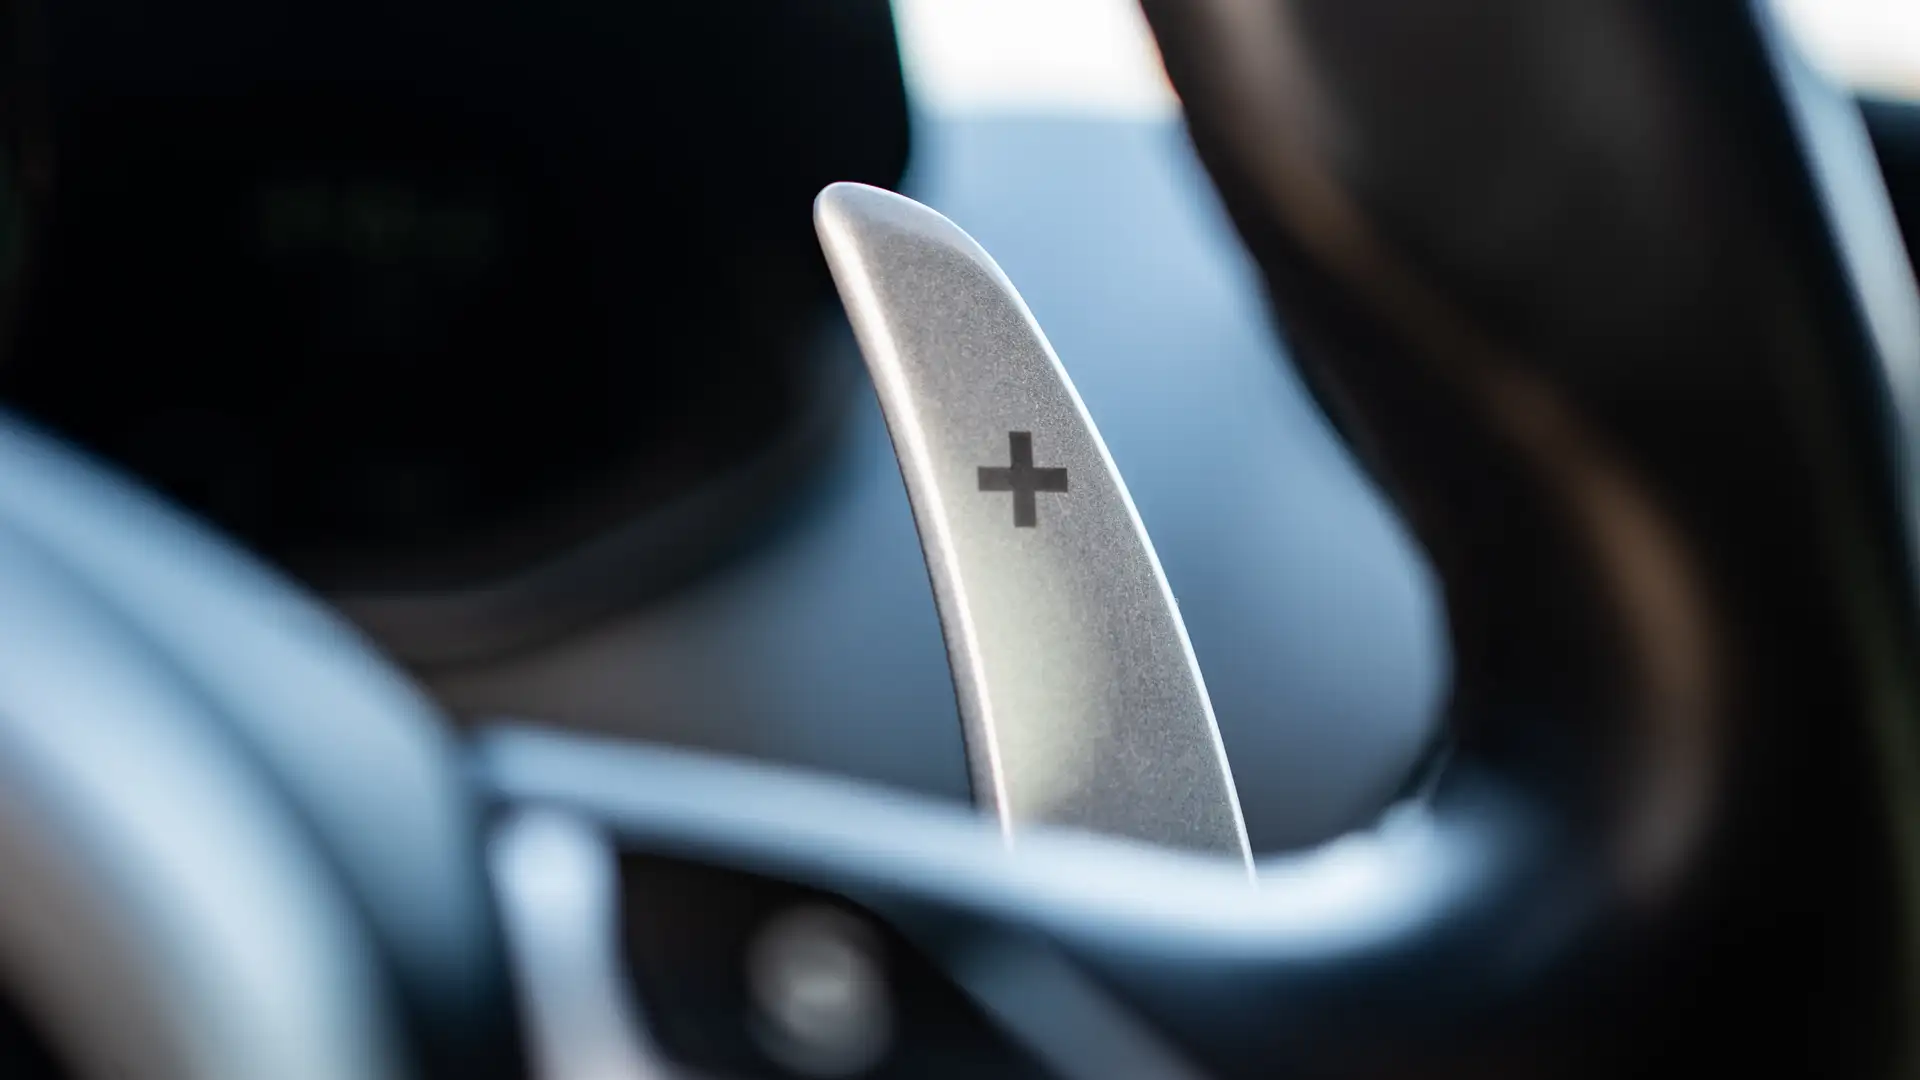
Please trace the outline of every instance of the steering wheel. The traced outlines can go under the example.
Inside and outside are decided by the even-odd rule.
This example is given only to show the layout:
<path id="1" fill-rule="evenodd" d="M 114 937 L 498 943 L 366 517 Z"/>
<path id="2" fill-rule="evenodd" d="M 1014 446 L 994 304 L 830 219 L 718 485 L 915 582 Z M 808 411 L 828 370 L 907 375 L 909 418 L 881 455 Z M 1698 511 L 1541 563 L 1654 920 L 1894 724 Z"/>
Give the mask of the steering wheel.
<path id="1" fill-rule="evenodd" d="M 1857 106 L 1806 70 L 1759 3 L 1146 0 L 1191 130 L 1315 392 L 1417 534 L 1442 584 L 1455 656 L 1446 753 L 1372 826 L 1302 853 L 1249 861 L 1226 766 L 1172 600 L 1110 462 L 1033 320 L 982 251 L 931 212 L 871 189 L 830 188 L 816 218 L 900 448 L 955 663 L 980 800 L 992 815 L 793 770 L 500 724 L 464 745 L 427 700 L 333 615 L 208 529 L 17 417 L 0 422 L 0 968 L 8 1075 L 113 1077 L 1120 1076 L 1897 1075 L 1912 1069 L 1920 940 L 1913 440 L 1920 431 L 1920 297 Z M 9 191 L 34 191 L 33 132 L 8 145 Z M 994 441 L 987 452 L 946 433 L 976 422 Z M 1047 403 L 1015 432 L 1006 401 Z M 1053 572 L 994 580 L 986 564 Z"/>

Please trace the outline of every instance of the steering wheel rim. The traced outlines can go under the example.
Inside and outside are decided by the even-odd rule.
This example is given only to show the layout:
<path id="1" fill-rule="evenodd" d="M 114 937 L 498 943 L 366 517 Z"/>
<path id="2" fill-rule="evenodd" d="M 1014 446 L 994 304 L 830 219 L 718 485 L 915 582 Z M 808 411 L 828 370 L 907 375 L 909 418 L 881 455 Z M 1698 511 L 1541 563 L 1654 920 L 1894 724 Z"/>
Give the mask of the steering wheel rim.
<path id="1" fill-rule="evenodd" d="M 1913 1054 L 1898 1018 L 1911 1013 L 1913 836 L 1914 507 L 1909 469 L 1920 424 L 1920 313 L 1908 260 L 1855 105 L 1804 65 L 1764 5 L 1275 3 L 1145 3 L 1199 151 L 1257 259 L 1309 383 L 1405 512 L 1444 584 L 1457 665 L 1450 723 L 1471 758 L 1512 770 L 1560 810 L 1613 893 L 1614 968 L 1643 983 L 1605 1008 L 1611 1042 L 1642 1041 L 1640 1068 L 1709 1053 L 1713 1028 L 1768 1068 L 1783 1050 L 1756 1033 L 1817 999 L 1832 1071 L 1882 1069 Z M 1759 986 L 1794 987 L 1762 1007 Z"/>
<path id="2" fill-rule="evenodd" d="M 478 816 L 445 720 L 337 619 L 195 524 L 11 416 L 0 429 L 0 536 L 10 603 L 0 621 L 9 644 L 0 689 L 6 786 L 8 985 L 89 1075 L 288 1076 L 512 1075 L 516 1036 L 478 849 Z"/>
<path id="3" fill-rule="evenodd" d="M 258 1074 L 404 1076 L 368 942 L 301 843 L 285 809 L 249 764 L 208 724 L 187 690 L 102 604 L 88 602 L 67 570 L 9 529 L 0 543 L 12 613 L 6 628 L 5 808 L 0 813 L 0 947 L 9 986 L 86 1075 L 227 1076 Z M 90 692 L 76 693 L 66 672 L 76 663 L 88 667 Z M 54 678 L 23 676 L 36 667 Z"/>

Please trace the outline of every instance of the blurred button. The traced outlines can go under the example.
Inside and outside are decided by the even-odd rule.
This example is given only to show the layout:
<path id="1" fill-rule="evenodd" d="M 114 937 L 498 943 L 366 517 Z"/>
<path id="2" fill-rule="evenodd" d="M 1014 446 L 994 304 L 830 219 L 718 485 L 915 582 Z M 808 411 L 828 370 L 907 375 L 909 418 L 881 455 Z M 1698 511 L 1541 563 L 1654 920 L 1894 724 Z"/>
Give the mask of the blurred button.
<path id="1" fill-rule="evenodd" d="M 773 1058 L 806 1075 L 835 1078 L 859 1075 L 883 1057 L 892 1037 L 892 1009 L 877 935 L 860 921 L 831 907 L 809 906 L 779 914 L 764 927 L 748 952 L 748 977 L 760 1023 L 756 1025 L 762 1046 Z"/>
<path id="2" fill-rule="evenodd" d="M 762 875 L 661 857 L 629 855 L 621 861 L 621 929 L 628 975 L 645 1033 L 665 1056 L 701 1075 L 778 1080 L 1023 1080 L 1057 1075 L 1007 1036 L 939 964 L 881 918 L 842 897 Z"/>

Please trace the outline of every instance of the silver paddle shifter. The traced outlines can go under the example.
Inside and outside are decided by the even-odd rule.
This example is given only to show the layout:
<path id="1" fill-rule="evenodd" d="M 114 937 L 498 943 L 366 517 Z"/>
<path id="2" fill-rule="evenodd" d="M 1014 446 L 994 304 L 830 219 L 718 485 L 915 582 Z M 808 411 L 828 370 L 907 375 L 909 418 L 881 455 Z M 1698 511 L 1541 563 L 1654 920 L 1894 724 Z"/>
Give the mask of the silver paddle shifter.
<path id="1" fill-rule="evenodd" d="M 912 504 L 948 648 L 977 801 L 996 814 L 1006 835 L 1035 824 L 1067 826 L 1251 859 L 1239 803 L 1206 690 L 1175 600 L 1124 483 L 1071 381 L 1019 294 L 986 251 L 945 217 L 903 196 L 863 185 L 835 183 L 815 200 L 815 226 L 879 396 Z"/>

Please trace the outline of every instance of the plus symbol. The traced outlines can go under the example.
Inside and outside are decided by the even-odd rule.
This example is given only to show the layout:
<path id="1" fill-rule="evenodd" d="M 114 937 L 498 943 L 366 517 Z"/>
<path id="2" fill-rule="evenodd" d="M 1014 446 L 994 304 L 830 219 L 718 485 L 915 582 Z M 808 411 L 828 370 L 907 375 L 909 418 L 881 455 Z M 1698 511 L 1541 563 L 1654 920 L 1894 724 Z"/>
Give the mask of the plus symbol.
<path id="1" fill-rule="evenodd" d="M 1011 461 L 1009 467 L 978 467 L 978 486 L 982 492 L 1011 492 L 1013 496 L 1014 526 L 1030 528 L 1037 526 L 1037 492 L 1064 493 L 1068 491 L 1067 469 L 1063 468 L 1035 468 L 1033 461 L 1032 436 L 1031 432 L 1017 431 L 1008 434 Z"/>

